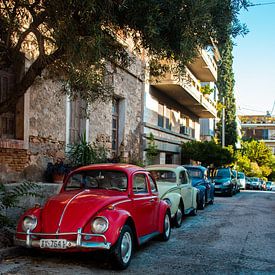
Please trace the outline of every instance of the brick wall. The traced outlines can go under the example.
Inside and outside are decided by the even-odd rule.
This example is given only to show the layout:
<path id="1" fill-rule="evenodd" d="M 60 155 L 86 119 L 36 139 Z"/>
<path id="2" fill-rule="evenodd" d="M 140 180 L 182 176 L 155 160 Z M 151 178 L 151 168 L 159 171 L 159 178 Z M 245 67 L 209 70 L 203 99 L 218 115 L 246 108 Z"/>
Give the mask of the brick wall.
<path id="1" fill-rule="evenodd" d="M 9 170 L 17 172 L 22 172 L 27 165 L 28 167 L 29 160 L 29 156 L 27 150 L 23 149 L 9 148 L 0 148 L 0 164 L 5 164 Z"/>

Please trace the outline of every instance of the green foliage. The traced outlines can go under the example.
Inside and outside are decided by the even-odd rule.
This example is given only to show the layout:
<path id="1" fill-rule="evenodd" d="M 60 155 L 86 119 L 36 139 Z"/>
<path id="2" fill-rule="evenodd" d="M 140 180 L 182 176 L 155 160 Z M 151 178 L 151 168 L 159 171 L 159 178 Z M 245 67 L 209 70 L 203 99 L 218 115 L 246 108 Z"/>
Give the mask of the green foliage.
<path id="1" fill-rule="evenodd" d="M 14 225 L 14 221 L 11 220 L 7 217 L 6 212 L 9 208 L 18 207 L 19 200 L 23 197 L 26 196 L 30 196 L 41 197 L 39 194 L 39 186 L 32 182 L 26 181 L 21 184 L 9 190 L 3 183 L 0 183 L 0 228 L 12 228 Z"/>
<path id="2" fill-rule="evenodd" d="M 192 142 L 182 143 L 182 164 L 188 163 L 192 160 L 201 162 L 202 166 L 212 166 L 216 167 L 231 164 L 234 160 L 234 155 L 232 149 L 228 148 L 223 148 L 219 145 L 212 141 L 209 142 L 207 141 L 202 142 L 198 141 L 190 141 Z"/>
<path id="3" fill-rule="evenodd" d="M 69 146 L 69 150 L 67 154 L 71 165 L 76 168 L 77 167 L 88 165 L 90 164 L 101 163 L 107 162 L 107 151 L 105 147 L 100 145 L 93 145 L 90 143 L 86 141 L 86 137 L 85 134 L 80 137 L 80 141 L 77 143 L 73 144 Z"/>
<path id="4" fill-rule="evenodd" d="M 148 147 L 146 151 L 146 155 L 147 161 L 149 165 L 154 163 L 154 161 L 159 152 L 158 149 L 158 148 L 155 142 L 154 136 L 151 132 L 148 138 Z"/>
<path id="5" fill-rule="evenodd" d="M 215 90 L 209 87 L 211 86 L 208 84 L 206 85 L 201 87 L 201 89 L 200 89 L 202 94 L 205 95 L 209 95 Z"/>
<path id="6" fill-rule="evenodd" d="M 114 70 L 113 64 L 126 68 L 133 60 L 125 47 L 121 42 L 125 37 L 131 35 L 133 39 L 135 52 L 139 54 L 145 49 L 151 58 L 152 72 L 165 70 L 159 61 L 166 59 L 172 59 L 178 62 L 178 70 L 183 70 L 185 65 L 199 54 L 197 49 L 211 45 L 211 38 L 222 45 L 228 36 L 246 33 L 246 27 L 239 22 L 237 18 L 239 10 L 247 5 L 247 0 L 228 0 L 224 1 L 216 0 L 185 1 L 171 0 L 141 0 L 137 1 L 131 0 L 117 1 L 109 0 L 93 1 L 73 0 L 65 1 L 61 0 L 47 1 L 16 0 L 2 0 L 0 12 L 0 69 L 8 69 L 12 71 L 22 73 L 19 69 L 22 58 L 22 53 L 35 60 L 22 77 L 17 77 L 18 81 L 14 90 L 13 96 L 0 104 L 0 113 L 7 111 L 13 102 L 23 95 L 45 68 L 56 78 L 63 81 L 66 93 L 73 97 L 77 95 L 90 101 L 111 99 L 113 92 L 110 77 Z M 31 40 L 32 50 L 26 48 L 26 42 Z M 18 39 L 14 40 L 15 35 Z"/>
<path id="7" fill-rule="evenodd" d="M 250 141 L 243 141 L 241 150 L 237 152 L 236 157 L 237 161 L 236 162 L 236 166 L 237 170 L 242 171 L 248 176 L 254 176 L 262 178 L 264 177 L 266 178 L 273 173 L 271 171 L 275 171 L 275 167 L 274 162 L 275 160 L 270 148 L 266 146 L 264 142 L 260 141 L 252 140 Z"/>
<path id="8" fill-rule="evenodd" d="M 219 100 L 218 98 L 220 104 L 218 110 L 218 116 L 220 120 L 217 124 L 217 135 L 221 144 L 222 134 L 222 107 L 226 108 L 225 109 L 225 146 L 231 145 L 235 148 L 238 139 L 237 134 L 236 111 L 236 106 L 234 92 L 234 85 L 235 83 L 233 69 L 233 53 L 232 55 L 233 48 L 233 44 L 231 38 L 228 38 L 225 44 L 220 46 L 220 50 L 222 58 L 222 62 L 219 68 L 219 70 L 217 86 L 219 90 Z"/>

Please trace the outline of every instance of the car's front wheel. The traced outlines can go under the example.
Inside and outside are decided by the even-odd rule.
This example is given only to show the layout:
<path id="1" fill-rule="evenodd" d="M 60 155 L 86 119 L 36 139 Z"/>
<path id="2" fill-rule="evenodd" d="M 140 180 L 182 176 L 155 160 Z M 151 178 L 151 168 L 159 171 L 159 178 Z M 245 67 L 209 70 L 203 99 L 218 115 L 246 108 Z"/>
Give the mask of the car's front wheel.
<path id="1" fill-rule="evenodd" d="M 163 231 L 160 235 L 160 240 L 163 241 L 168 241 L 170 237 L 171 231 L 171 223 L 170 216 L 168 211 L 166 211 L 165 216 L 163 222 Z"/>
<path id="2" fill-rule="evenodd" d="M 204 194 L 199 201 L 198 207 L 201 211 L 202 210 L 205 208 L 205 199 Z"/>
<path id="3" fill-rule="evenodd" d="M 113 262 L 115 267 L 122 270 L 127 268 L 129 265 L 132 257 L 133 249 L 133 233 L 131 227 L 125 224 L 121 231 L 120 235 L 114 249 L 113 254 Z"/>

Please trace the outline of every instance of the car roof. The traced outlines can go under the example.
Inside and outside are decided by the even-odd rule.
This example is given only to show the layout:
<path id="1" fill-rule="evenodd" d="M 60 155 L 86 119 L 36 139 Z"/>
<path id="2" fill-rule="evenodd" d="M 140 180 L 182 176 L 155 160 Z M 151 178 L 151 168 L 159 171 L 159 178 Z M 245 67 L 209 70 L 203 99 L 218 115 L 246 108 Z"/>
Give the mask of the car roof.
<path id="1" fill-rule="evenodd" d="M 112 170 L 121 171 L 127 173 L 133 173 L 137 171 L 145 171 L 145 169 L 141 167 L 134 165 L 130 164 L 118 163 L 107 163 L 103 164 L 93 164 L 85 166 L 80 167 L 74 170 L 73 172 L 76 172 L 90 170 L 95 170 L 99 169 L 106 170 Z"/>
<path id="2" fill-rule="evenodd" d="M 207 168 L 203 166 L 199 165 L 191 165 L 187 164 L 189 165 L 181 165 L 187 169 L 190 168 L 194 169 L 207 170 Z"/>
<path id="3" fill-rule="evenodd" d="M 186 170 L 186 168 L 181 165 L 173 164 L 157 164 L 155 165 L 150 165 L 145 167 L 146 170 L 172 170 L 170 171 L 177 170 Z"/>

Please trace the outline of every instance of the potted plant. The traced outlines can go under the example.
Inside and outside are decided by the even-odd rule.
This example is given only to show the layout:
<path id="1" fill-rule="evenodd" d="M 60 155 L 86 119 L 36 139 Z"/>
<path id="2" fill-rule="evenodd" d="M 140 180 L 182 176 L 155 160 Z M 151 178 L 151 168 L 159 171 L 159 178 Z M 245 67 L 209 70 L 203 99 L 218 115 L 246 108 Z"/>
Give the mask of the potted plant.
<path id="1" fill-rule="evenodd" d="M 69 173 L 70 170 L 68 165 L 66 164 L 64 164 L 63 160 L 60 158 L 58 158 L 55 163 L 48 163 L 47 168 L 45 174 L 47 181 L 57 183 L 62 183 L 65 175 Z"/>

